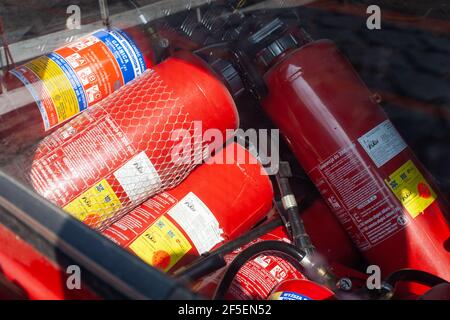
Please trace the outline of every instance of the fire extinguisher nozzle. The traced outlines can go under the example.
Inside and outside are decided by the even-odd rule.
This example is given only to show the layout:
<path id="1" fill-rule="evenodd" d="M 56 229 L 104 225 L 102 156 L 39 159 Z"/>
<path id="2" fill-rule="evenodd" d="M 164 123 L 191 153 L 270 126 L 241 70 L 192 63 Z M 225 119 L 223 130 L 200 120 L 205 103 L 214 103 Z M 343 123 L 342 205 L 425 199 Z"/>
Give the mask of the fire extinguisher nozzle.
<path id="1" fill-rule="evenodd" d="M 311 242 L 310 238 L 306 231 L 302 220 L 299 213 L 299 210 L 296 198 L 291 188 L 288 178 L 292 177 L 292 173 L 288 162 L 281 161 L 279 167 L 279 171 L 276 176 L 277 183 L 281 198 L 282 208 L 285 214 L 285 220 L 289 227 L 294 245 L 303 250 L 308 254 L 314 254 L 314 247 Z"/>

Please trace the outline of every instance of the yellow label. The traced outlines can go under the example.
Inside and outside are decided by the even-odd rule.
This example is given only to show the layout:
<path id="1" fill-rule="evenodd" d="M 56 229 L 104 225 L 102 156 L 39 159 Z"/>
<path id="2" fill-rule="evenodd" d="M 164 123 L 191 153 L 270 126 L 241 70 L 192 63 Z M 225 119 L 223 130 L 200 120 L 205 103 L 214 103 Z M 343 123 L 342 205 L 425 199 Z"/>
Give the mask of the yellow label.
<path id="1" fill-rule="evenodd" d="M 56 113 L 59 123 L 79 113 L 78 101 L 73 87 L 61 68 L 52 60 L 45 56 L 42 56 L 25 65 L 31 70 L 42 80 L 45 87 L 48 91 L 51 99 L 56 109 Z"/>
<path id="2" fill-rule="evenodd" d="M 437 197 L 435 193 L 411 160 L 409 160 L 403 165 L 389 176 L 390 177 L 386 181 L 389 187 L 409 213 L 414 218 L 420 214 L 429 206 L 434 202 Z"/>
<path id="3" fill-rule="evenodd" d="M 276 293 L 272 293 L 269 297 L 268 300 L 280 300 L 280 295 L 281 297 L 282 292 L 274 292 Z"/>
<path id="4" fill-rule="evenodd" d="M 109 184 L 104 178 L 103 180 L 96 184 L 65 206 L 63 209 L 78 219 L 84 221 L 87 217 L 98 216 L 99 220 L 106 218 L 113 212 L 121 208 L 121 203 Z"/>
<path id="5" fill-rule="evenodd" d="M 130 249 L 145 262 L 166 272 L 172 268 L 192 247 L 190 243 L 178 228 L 169 220 L 166 217 L 162 216 L 129 246 Z"/>

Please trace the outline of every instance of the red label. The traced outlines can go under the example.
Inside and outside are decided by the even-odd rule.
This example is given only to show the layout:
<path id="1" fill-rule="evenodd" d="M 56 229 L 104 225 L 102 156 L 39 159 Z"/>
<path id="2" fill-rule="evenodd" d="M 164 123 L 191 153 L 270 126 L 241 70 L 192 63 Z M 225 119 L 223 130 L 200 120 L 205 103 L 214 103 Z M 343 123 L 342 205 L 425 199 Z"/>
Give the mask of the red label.
<path id="1" fill-rule="evenodd" d="M 120 87 L 144 72 L 146 67 L 143 55 L 132 39 L 123 31 L 116 29 L 106 31 L 101 30 L 91 35 L 86 36 L 51 53 L 33 60 L 11 71 L 17 77 L 21 80 L 31 93 L 41 113 L 45 131 L 71 118 L 87 108 L 102 100 Z"/>
<path id="2" fill-rule="evenodd" d="M 292 279 L 301 279 L 305 277 L 295 268 L 291 264 L 276 256 L 265 255 L 261 255 L 256 258 L 246 263 L 239 272 L 232 283 L 226 297 L 233 300 L 266 299 L 273 288 L 283 280 Z M 222 269 L 200 281 L 193 289 L 205 295 L 210 296 L 221 279 L 225 269 Z M 281 228 L 258 239 L 251 242 L 241 249 L 239 249 L 225 256 L 225 259 L 228 264 L 244 249 L 253 244 L 265 240 L 279 240 L 289 242 L 287 238 L 283 238 Z"/>
<path id="3" fill-rule="evenodd" d="M 164 192 L 151 198 L 116 222 L 106 229 L 103 234 L 119 245 L 126 248 L 152 225 L 157 219 L 163 215 L 179 201 L 177 199 L 168 193 Z"/>
<path id="4" fill-rule="evenodd" d="M 136 150 L 108 113 L 101 108 L 93 108 L 90 112 L 84 113 L 62 128 L 42 141 L 36 153 L 30 175 L 34 186 L 37 192 L 56 204 L 62 207 L 100 180 L 107 176 L 135 154 Z M 118 183 L 114 183 L 113 189 L 118 188 Z"/>
<path id="5" fill-rule="evenodd" d="M 398 203 L 392 201 L 390 192 L 383 180 L 379 178 L 374 169 L 366 164 L 353 144 L 339 151 L 323 162 L 309 173 L 311 178 L 318 189 L 347 231 L 357 246 L 362 250 L 367 250 L 405 227 L 407 219 Z"/>
<path id="6" fill-rule="evenodd" d="M 67 46 L 54 51 L 68 62 L 73 70 L 76 72 L 86 94 L 88 105 L 92 105 L 109 95 L 125 83 L 121 71 L 113 53 L 104 43 L 92 35 Z"/>

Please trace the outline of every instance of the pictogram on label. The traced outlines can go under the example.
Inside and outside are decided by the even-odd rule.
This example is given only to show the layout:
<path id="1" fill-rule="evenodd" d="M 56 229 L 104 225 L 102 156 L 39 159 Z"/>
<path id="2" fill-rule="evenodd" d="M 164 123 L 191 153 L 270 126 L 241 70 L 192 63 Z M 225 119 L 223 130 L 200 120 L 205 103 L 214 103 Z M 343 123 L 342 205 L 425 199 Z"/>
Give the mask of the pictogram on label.
<path id="1" fill-rule="evenodd" d="M 367 250 L 404 228 L 409 221 L 405 218 L 401 207 L 390 195 L 390 191 L 384 182 L 361 157 L 355 145 L 350 145 L 333 154 L 314 169 L 309 174 L 314 183 L 335 214 L 360 250 Z"/>
<path id="2" fill-rule="evenodd" d="M 134 253 L 147 263 L 166 272 L 172 268 L 186 253 L 190 251 L 192 247 L 189 241 L 183 234 L 170 220 L 163 216 L 161 217 L 153 224 L 140 236 L 134 241 L 133 241 L 129 247 Z"/>
<path id="3" fill-rule="evenodd" d="M 179 200 L 167 192 L 162 192 L 148 200 L 114 223 L 102 233 L 118 244 L 129 249 L 146 262 L 167 272 L 185 255 L 192 249 L 201 254 L 208 251 L 223 240 L 222 233 L 219 223 L 208 207 L 191 191 Z"/>
<path id="4" fill-rule="evenodd" d="M 38 106 L 43 120 L 45 130 L 51 129 L 101 100 L 145 71 L 147 67 L 142 53 L 126 32 L 118 29 L 107 31 L 101 30 L 58 49 L 51 53 L 31 61 L 11 71 L 27 88 Z"/>
<path id="5" fill-rule="evenodd" d="M 414 218 L 418 216 L 436 200 L 437 196 L 418 169 L 410 159 L 403 165 L 391 174 L 387 180 L 386 178 L 386 183 L 405 208 L 412 218 Z"/>
<path id="6" fill-rule="evenodd" d="M 119 199 L 107 181 L 104 179 L 93 186 L 86 191 L 63 208 L 66 211 L 79 220 L 88 224 L 92 224 L 94 225 L 101 220 L 109 217 L 110 214 L 120 209 L 122 205 Z"/>

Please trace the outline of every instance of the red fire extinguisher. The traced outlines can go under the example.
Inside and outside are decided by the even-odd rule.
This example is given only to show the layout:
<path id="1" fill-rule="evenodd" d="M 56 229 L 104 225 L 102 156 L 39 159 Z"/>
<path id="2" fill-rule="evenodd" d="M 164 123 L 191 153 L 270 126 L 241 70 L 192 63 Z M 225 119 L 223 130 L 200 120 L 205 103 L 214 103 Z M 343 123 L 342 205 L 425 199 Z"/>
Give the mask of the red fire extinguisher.
<path id="1" fill-rule="evenodd" d="M 165 271 L 173 271 L 227 241 L 234 239 L 263 219 L 272 206 L 273 192 L 269 177 L 261 172 L 265 170 L 250 153 L 238 144 L 231 143 L 205 163 L 197 168 L 177 187 L 154 196 L 107 228 L 103 234 L 119 245 L 132 252 L 151 265 Z M 233 155 L 242 154 L 242 161 Z"/>
<path id="2" fill-rule="evenodd" d="M 146 32 L 138 27 L 130 27 L 123 29 L 100 30 L 62 47 L 47 55 L 39 57 L 13 69 L 5 75 L 4 79 L 8 90 L 0 96 L 0 103 L 3 107 L 0 111 L 0 145 L 3 153 L 13 154 L 36 142 L 64 122 L 80 113 L 87 108 L 102 100 L 120 87 L 142 74 L 146 69 L 154 65 L 159 60 L 158 46 L 152 45 L 156 37 L 155 33 Z"/>
<path id="3" fill-rule="evenodd" d="M 328 262 L 333 263 L 338 263 L 350 267 L 360 267 L 363 263 L 363 259 L 343 227 L 342 227 L 325 202 L 320 197 L 315 199 L 309 207 L 301 212 L 301 217 L 313 244 L 319 253 L 325 257 Z"/>
<path id="4" fill-rule="evenodd" d="M 14 175 L 25 175 L 36 191 L 80 220 L 96 228 L 104 228 L 108 221 L 138 205 L 150 196 L 177 185 L 214 149 L 224 142 L 219 140 L 209 141 L 205 134 L 210 128 L 221 137 L 229 136 L 238 127 L 238 115 L 232 98 L 226 88 L 200 59 L 193 56 L 191 62 L 175 57 L 170 58 L 145 72 L 139 77 L 73 119 L 40 142 L 36 150 L 11 164 L 13 171 L 23 171 Z"/>
<path id="5" fill-rule="evenodd" d="M 253 57 L 263 71 L 268 94 L 261 99 L 261 106 L 281 131 L 296 157 L 352 239 L 370 263 L 379 265 L 384 276 L 400 268 L 412 268 L 424 270 L 450 280 L 450 268 L 448 206 L 430 176 L 419 162 L 377 102 L 376 96 L 365 86 L 348 61 L 339 51 L 333 42 L 326 40 L 312 41 L 306 38 L 301 40 L 283 26 L 280 20 L 275 20 L 249 38 L 249 42 L 258 50 Z"/>
<path id="6" fill-rule="evenodd" d="M 361 266 L 361 259 L 350 239 L 322 199 L 318 198 L 301 213 L 306 229 L 317 252 L 323 256 L 333 267 L 342 265 L 353 266 Z M 304 279 L 303 274 L 287 262 L 276 256 L 260 256 L 260 257 L 247 262 L 238 273 L 232 283 L 226 297 L 230 299 L 266 299 L 274 286 L 285 280 L 298 279 Z M 228 265 L 244 249 L 255 243 L 266 240 L 276 240 L 290 242 L 287 234 L 284 228 L 279 227 L 274 230 L 225 256 Z M 212 297 L 217 286 L 225 270 L 221 269 L 215 273 L 205 277 L 194 285 L 194 289 L 206 297 Z M 341 276 L 347 272 L 339 272 Z"/>
<path id="7" fill-rule="evenodd" d="M 272 291 L 268 299 L 271 300 L 334 300 L 334 294 L 332 291 L 325 287 L 309 280 L 305 279 L 292 279 L 283 281 L 276 286 Z"/>

